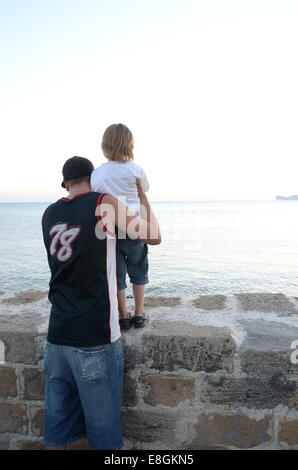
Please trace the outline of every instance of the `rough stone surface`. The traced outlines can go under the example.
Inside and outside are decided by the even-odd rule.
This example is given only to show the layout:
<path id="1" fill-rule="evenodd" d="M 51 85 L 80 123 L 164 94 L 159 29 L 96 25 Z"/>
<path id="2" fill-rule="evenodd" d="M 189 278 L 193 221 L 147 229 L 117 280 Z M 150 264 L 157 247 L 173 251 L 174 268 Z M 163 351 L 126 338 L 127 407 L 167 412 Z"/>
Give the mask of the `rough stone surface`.
<path id="1" fill-rule="evenodd" d="M 23 329 L 19 330 L 17 329 L 14 331 L 4 332 L 0 332 L 0 339 L 4 342 L 5 346 L 5 360 L 11 363 L 36 364 L 36 350 L 35 343 L 33 338 L 32 333 L 20 333 Z M 0 331 L 3 325 L 1 324 Z M 2 323 L 2 317 L 1 320 Z"/>
<path id="2" fill-rule="evenodd" d="M 148 443 L 160 442 L 167 442 L 174 443 L 176 421 L 175 418 L 167 413 L 162 414 L 160 413 L 155 413 L 145 410 L 135 410 L 131 408 L 122 409 L 121 419 L 124 437 L 132 441 L 136 441 Z"/>
<path id="3" fill-rule="evenodd" d="M 44 395 L 45 375 L 44 371 L 36 368 L 24 368 L 22 372 L 24 379 L 24 393 L 23 398 L 26 400 L 44 400 Z"/>
<path id="4" fill-rule="evenodd" d="M 143 359 L 142 348 L 137 346 L 136 344 L 127 344 L 125 334 L 122 336 L 124 355 L 124 365 L 125 371 L 128 371 L 135 368 L 138 364 L 142 364 L 143 363 L 145 359 Z"/>
<path id="5" fill-rule="evenodd" d="M 252 377 L 244 377 L 238 378 L 221 375 L 215 376 L 206 376 L 202 384 L 201 399 L 204 403 L 227 405 L 232 407 L 239 406 L 245 406 L 249 408 L 262 409 L 270 409 L 275 407 L 280 404 L 288 405 L 291 399 L 297 393 L 297 379 L 293 380 L 289 380 L 286 375 L 281 372 L 271 377 L 267 382 L 266 378 Z"/>
<path id="6" fill-rule="evenodd" d="M 4 335 L 4 337 L 6 333 L 14 333 L 18 335 L 25 333 L 31 336 L 29 337 L 34 337 L 38 334 L 45 333 L 43 332 L 38 333 L 40 327 L 39 322 L 40 320 L 36 312 L 24 311 L 21 310 L 19 314 L 11 315 L 7 315 L 1 312 L 0 336 Z M 48 318 L 48 315 L 45 317 Z"/>
<path id="7" fill-rule="evenodd" d="M 195 437 L 189 449 L 208 449 L 219 446 L 230 447 L 234 447 L 242 449 L 255 447 L 266 442 L 268 446 L 271 442 L 271 437 L 272 433 L 270 429 L 272 419 L 267 416 L 261 420 L 254 419 L 242 414 L 232 415 L 210 414 L 204 414 L 198 417 L 198 421 L 195 432 Z"/>
<path id="8" fill-rule="evenodd" d="M 254 320 L 239 320 L 239 324 L 245 329 L 246 335 L 244 340 L 239 350 L 239 354 L 241 361 L 241 367 L 244 372 L 251 375 L 257 375 L 261 376 L 268 375 L 273 375 L 281 371 L 285 372 L 289 374 L 294 374 L 298 372 L 297 365 L 291 363 L 290 356 L 292 352 L 290 346 L 292 342 L 298 338 L 298 328 L 288 325 L 276 322 L 268 321 L 260 319 Z"/>
<path id="9" fill-rule="evenodd" d="M 16 446 L 18 450 L 46 450 L 46 447 L 42 440 L 26 439 L 22 440 L 17 440 L 16 442 Z"/>
<path id="10" fill-rule="evenodd" d="M 125 359 L 125 376 L 122 421 L 126 445 L 130 449 L 235 449 L 256 448 L 297 449 L 298 385 L 298 365 L 292 363 L 294 344 L 298 339 L 298 301 L 279 294 L 242 294 L 229 299 L 224 296 L 202 296 L 194 301 L 174 299 L 147 299 L 150 320 L 146 327 L 138 330 L 133 328 L 123 335 Z M 44 418 L 43 399 L 44 383 L 43 360 L 49 305 L 47 299 L 16 305 L 2 302 L 0 298 L 0 342 L 5 344 L 6 361 L 0 368 L 0 448 L 43 449 Z M 74 448 L 88 448 L 85 439 L 73 444 Z"/>
<path id="11" fill-rule="evenodd" d="M 297 446 L 298 448 L 298 419 L 293 419 L 295 420 L 285 420 L 280 423 L 279 434 L 279 441 L 287 443 L 290 446 Z"/>
<path id="12" fill-rule="evenodd" d="M 147 391 L 144 395 L 144 402 L 152 406 L 166 405 L 164 406 L 174 407 L 186 400 L 190 400 L 194 399 L 195 378 L 183 378 L 177 375 L 154 375 L 148 374 L 140 378 Z"/>
<path id="13" fill-rule="evenodd" d="M 11 367 L 4 366 L 0 366 L 0 398 L 16 397 L 18 393 L 17 388 L 17 379 L 15 371 L 15 369 Z"/>
<path id="14" fill-rule="evenodd" d="M 137 404 L 136 385 L 136 380 L 131 378 L 128 374 L 124 374 L 123 393 L 123 406 L 134 406 Z"/>
<path id="15" fill-rule="evenodd" d="M 146 308 L 161 307 L 175 307 L 179 305 L 181 301 L 181 299 L 177 297 L 146 297 L 144 303 L 144 307 Z"/>
<path id="16" fill-rule="evenodd" d="M 193 305 L 197 308 L 205 310 L 221 310 L 225 308 L 226 300 L 226 296 L 222 295 L 212 295 L 208 296 L 203 296 L 198 298 L 193 301 Z"/>
<path id="17" fill-rule="evenodd" d="M 188 325 L 181 322 L 173 322 L 166 324 L 156 322 L 151 331 L 143 335 L 143 353 L 146 358 L 152 360 L 152 368 L 163 370 L 174 371 L 180 369 L 184 369 L 194 371 L 202 371 L 213 372 L 220 369 L 227 369 L 227 360 L 232 360 L 235 350 L 235 344 L 228 330 L 222 328 L 203 326 Z"/>
<path id="18" fill-rule="evenodd" d="M 23 292 L 13 295 L 15 296 L 10 298 L 4 299 L 2 301 L 3 303 L 15 305 L 24 304 L 37 301 L 43 298 L 48 295 L 48 292 L 44 292 L 37 290 L 28 290 Z"/>
<path id="19" fill-rule="evenodd" d="M 43 363 L 44 357 L 45 343 L 46 339 L 46 335 L 42 335 L 34 337 L 35 349 L 35 357 L 34 364 L 36 364 L 43 367 L 44 365 L 44 361 Z"/>
<path id="20" fill-rule="evenodd" d="M 88 439 L 86 438 L 82 438 L 77 441 L 67 446 L 67 449 L 70 450 L 88 450 Z"/>
<path id="21" fill-rule="evenodd" d="M 0 433 L 13 433 L 26 434 L 28 431 L 28 421 L 26 413 L 26 406 L 22 405 L 9 403 L 5 403 L 1 402 L 0 405 Z"/>
<path id="22" fill-rule="evenodd" d="M 0 435 L 0 451 L 3 450 L 9 450 L 10 448 L 10 440 L 9 438 L 4 436 L 5 437 L 1 437 Z"/>
<path id="23" fill-rule="evenodd" d="M 298 411 L 298 388 L 297 388 L 296 392 L 291 398 L 289 401 L 289 408 L 292 409 L 297 409 Z"/>
<path id="24" fill-rule="evenodd" d="M 31 431 L 34 436 L 39 437 L 43 436 L 44 432 L 44 408 L 32 407 L 31 408 L 30 412 L 31 416 Z"/>
<path id="25" fill-rule="evenodd" d="M 287 316 L 293 314 L 298 314 L 298 311 L 295 307 L 285 295 L 280 293 L 276 294 L 268 293 L 243 293 L 235 295 L 243 311 L 255 311 L 268 313 L 270 312 L 274 312 L 281 316 Z"/>

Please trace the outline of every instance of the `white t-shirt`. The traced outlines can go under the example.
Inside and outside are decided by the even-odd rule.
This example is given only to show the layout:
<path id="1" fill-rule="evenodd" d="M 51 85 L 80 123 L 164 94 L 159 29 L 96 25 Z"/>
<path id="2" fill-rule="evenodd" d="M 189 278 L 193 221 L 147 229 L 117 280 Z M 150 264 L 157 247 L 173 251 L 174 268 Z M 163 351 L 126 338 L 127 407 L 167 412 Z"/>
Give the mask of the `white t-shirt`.
<path id="1" fill-rule="evenodd" d="M 126 205 L 128 209 L 134 213 L 138 214 L 140 209 L 140 203 L 136 183 L 136 178 L 141 178 L 144 191 L 148 191 L 149 187 L 149 183 L 145 171 L 140 166 L 133 162 L 126 162 L 108 161 L 93 171 L 91 177 L 91 189 L 94 191 L 111 195 L 118 199 Z"/>

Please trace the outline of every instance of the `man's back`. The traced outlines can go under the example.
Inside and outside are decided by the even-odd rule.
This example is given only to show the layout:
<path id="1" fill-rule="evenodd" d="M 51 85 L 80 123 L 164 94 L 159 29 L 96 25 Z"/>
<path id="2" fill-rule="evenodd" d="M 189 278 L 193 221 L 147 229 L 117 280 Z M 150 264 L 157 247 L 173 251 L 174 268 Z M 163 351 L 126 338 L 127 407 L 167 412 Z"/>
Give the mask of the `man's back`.
<path id="1" fill-rule="evenodd" d="M 90 192 L 75 196 L 71 199 L 63 198 L 47 208 L 43 217 L 43 233 L 51 274 L 49 297 L 52 306 L 47 340 L 54 344 L 61 344 L 73 346 L 93 346 L 115 342 L 120 336 L 118 317 L 117 293 L 116 280 L 116 259 L 115 255 L 116 239 L 108 234 L 105 239 L 96 238 L 95 229 L 98 220 L 96 213 L 96 207 L 101 203 L 102 195 Z"/>

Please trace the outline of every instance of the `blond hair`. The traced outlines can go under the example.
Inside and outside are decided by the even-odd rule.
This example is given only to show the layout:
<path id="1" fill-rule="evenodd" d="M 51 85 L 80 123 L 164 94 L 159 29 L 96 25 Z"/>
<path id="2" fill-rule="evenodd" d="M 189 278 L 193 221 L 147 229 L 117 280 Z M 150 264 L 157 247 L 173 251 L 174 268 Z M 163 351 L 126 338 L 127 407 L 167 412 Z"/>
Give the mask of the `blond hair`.
<path id="1" fill-rule="evenodd" d="M 105 156 L 108 160 L 115 161 L 126 162 L 134 160 L 133 151 L 134 145 L 133 136 L 130 130 L 125 125 L 121 124 L 113 124 L 108 127 L 105 131 L 103 135 L 101 147 Z"/>

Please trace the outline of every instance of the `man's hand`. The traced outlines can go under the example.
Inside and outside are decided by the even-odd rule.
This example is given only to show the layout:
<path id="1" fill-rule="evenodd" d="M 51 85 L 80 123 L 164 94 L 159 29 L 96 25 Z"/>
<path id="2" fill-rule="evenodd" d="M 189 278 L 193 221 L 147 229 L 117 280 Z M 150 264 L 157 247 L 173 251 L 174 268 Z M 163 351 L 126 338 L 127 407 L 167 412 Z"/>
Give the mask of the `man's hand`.
<path id="1" fill-rule="evenodd" d="M 141 178 L 137 178 L 136 181 L 136 183 L 138 191 L 138 195 L 141 200 L 145 195 L 146 197 L 145 191 L 144 191 Z"/>
<path id="2" fill-rule="evenodd" d="M 107 228 L 110 232 L 114 233 L 114 227 L 115 225 L 122 231 L 127 233 L 132 239 L 136 238 L 150 245 L 157 245 L 161 243 L 161 237 L 159 223 L 151 207 L 146 194 L 143 188 L 141 179 L 137 178 L 136 182 L 140 201 L 140 216 L 130 213 L 126 206 L 117 199 L 110 195 L 104 195 L 103 202 L 99 208 L 102 219 L 106 210 L 107 220 L 105 223 L 106 226 L 112 225 L 113 228 Z"/>

